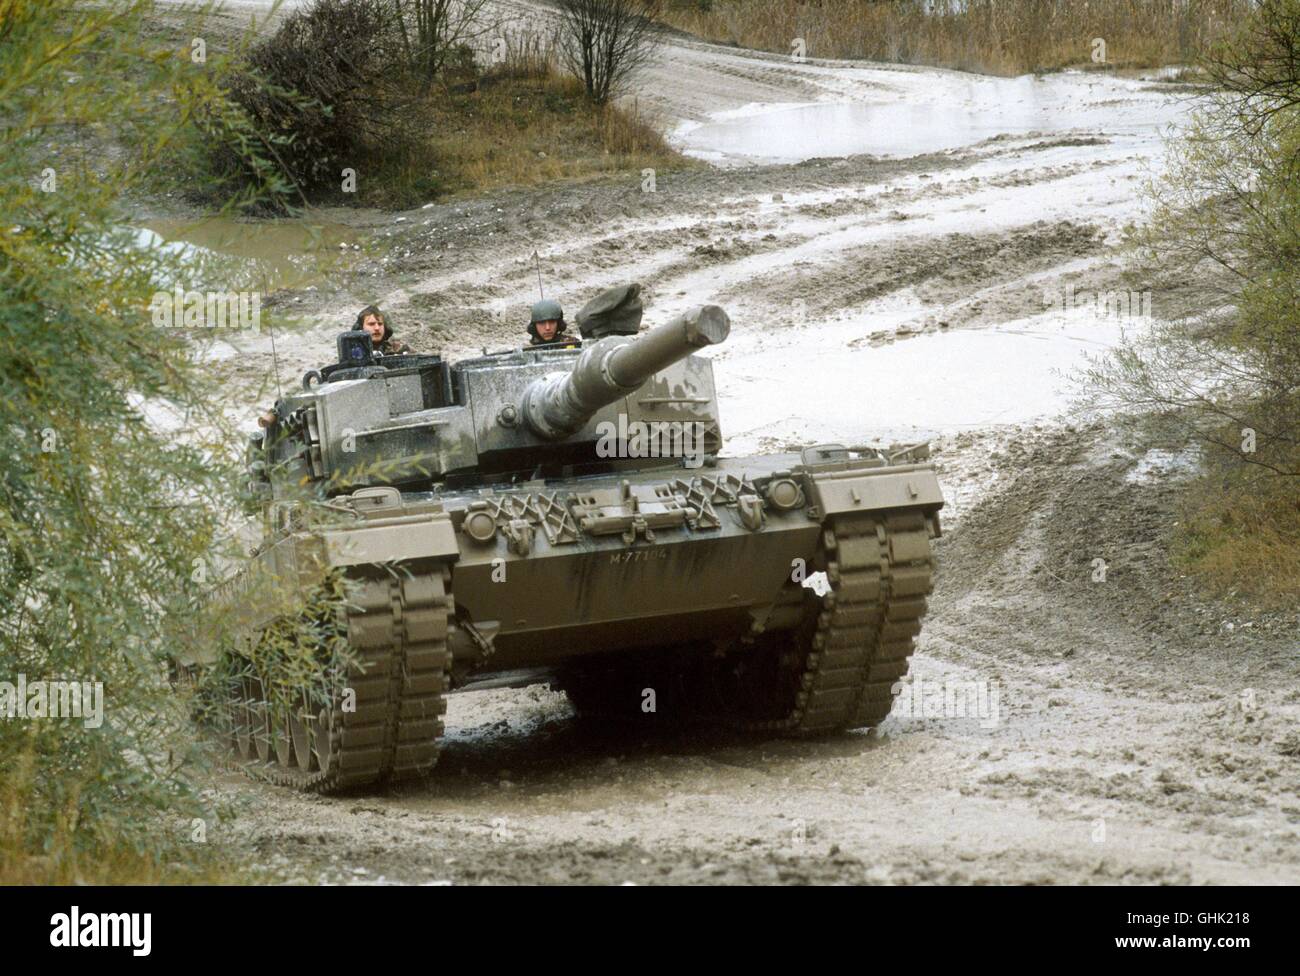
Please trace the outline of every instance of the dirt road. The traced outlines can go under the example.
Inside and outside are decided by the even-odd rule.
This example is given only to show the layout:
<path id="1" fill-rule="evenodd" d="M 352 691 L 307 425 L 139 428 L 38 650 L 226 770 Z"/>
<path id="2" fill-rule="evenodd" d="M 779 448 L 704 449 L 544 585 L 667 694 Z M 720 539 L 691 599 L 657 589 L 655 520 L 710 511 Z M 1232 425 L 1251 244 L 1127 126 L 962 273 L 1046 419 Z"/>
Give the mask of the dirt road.
<path id="1" fill-rule="evenodd" d="M 911 709 L 900 706 L 879 732 L 804 742 L 650 736 L 577 723 L 563 696 L 544 688 L 469 694 L 452 699 L 448 747 L 428 784 L 362 798 L 307 798 L 225 774 L 213 789 L 244 809 L 218 836 L 290 880 L 370 882 L 875 882 L 1224 883 L 1300 881 L 1300 623 L 1294 614 L 1249 615 L 1199 600 L 1166 556 L 1182 490 L 1179 463 L 1141 450 L 1129 426 L 1078 412 L 1064 374 L 1144 320 L 1196 297 L 1195 286 L 1133 298 L 1120 279 L 1117 246 L 1125 224 L 1141 219 L 1140 183 L 1161 158 L 1159 130 L 1183 111 L 1170 85 L 1087 74 L 1004 80 L 899 68 L 807 63 L 685 41 L 669 43 L 643 91 L 682 147 L 720 166 L 496 195 L 397 214 L 329 213 L 366 243 L 353 277 L 277 295 L 275 301 L 318 318 L 318 326 L 279 344 L 280 377 L 287 384 L 331 353 L 333 332 L 374 297 L 388 304 L 408 342 L 455 356 L 517 343 L 536 288 L 535 250 L 547 290 L 573 310 L 604 285 L 641 280 L 651 323 L 702 301 L 726 305 L 736 329 L 716 356 L 729 454 L 745 454 L 795 443 L 933 438 L 948 505 L 932 608 L 912 666 Z M 219 352 L 214 366 L 243 387 L 265 381 L 269 349 L 261 337 Z M 936 705 L 946 687 L 977 692 L 978 715 Z M 819 159 L 847 140 L 869 155 Z M 1126 299 L 1107 310 L 1089 292 Z"/>

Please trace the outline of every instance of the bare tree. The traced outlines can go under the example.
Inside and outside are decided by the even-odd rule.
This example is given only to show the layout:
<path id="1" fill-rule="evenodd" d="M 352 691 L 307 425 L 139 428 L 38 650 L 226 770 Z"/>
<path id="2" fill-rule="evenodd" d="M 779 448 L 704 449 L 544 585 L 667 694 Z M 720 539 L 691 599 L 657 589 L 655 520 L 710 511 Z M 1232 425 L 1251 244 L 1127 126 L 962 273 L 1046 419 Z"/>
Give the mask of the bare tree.
<path id="1" fill-rule="evenodd" d="M 425 81 L 432 82 L 453 57 L 458 47 L 469 45 L 492 27 L 479 16 L 488 0 L 392 0 L 403 43 L 407 64 Z"/>
<path id="2" fill-rule="evenodd" d="M 660 28 L 655 18 L 660 12 L 663 0 L 558 0 L 561 21 L 556 45 L 560 61 L 583 81 L 587 94 L 598 103 L 604 103 L 621 92 L 634 73 L 650 61 L 661 38 Z"/>

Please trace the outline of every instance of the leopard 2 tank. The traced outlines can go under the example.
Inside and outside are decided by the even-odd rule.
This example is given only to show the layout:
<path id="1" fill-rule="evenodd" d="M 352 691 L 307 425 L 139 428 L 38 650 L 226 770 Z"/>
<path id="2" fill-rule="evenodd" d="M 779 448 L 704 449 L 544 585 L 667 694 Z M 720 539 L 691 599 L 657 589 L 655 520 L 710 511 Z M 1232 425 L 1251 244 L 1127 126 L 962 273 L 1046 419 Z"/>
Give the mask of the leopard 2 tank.
<path id="1" fill-rule="evenodd" d="M 226 654 L 246 655 L 330 576 L 346 579 L 351 595 L 332 623 L 352 652 L 347 668 L 324 675 L 325 693 L 290 707 L 264 693 L 269 678 L 248 672 L 221 706 L 221 734 L 250 771 L 288 786 L 324 792 L 423 777 L 438 759 L 447 695 L 458 690 L 547 682 L 565 689 L 579 713 L 623 716 L 632 721 L 705 721 L 769 734 L 804 735 L 875 726 L 890 712 L 894 685 L 904 676 L 932 584 L 931 539 L 938 535 L 942 498 L 933 468 L 912 457 L 819 444 L 795 453 L 730 458 L 723 455 L 712 362 L 697 352 L 726 340 L 731 324 L 722 308 L 704 305 L 639 335 L 607 335 L 577 349 L 533 347 L 449 363 L 434 355 L 374 357 L 363 333 L 342 333 L 337 362 L 307 375 L 302 390 L 280 398 L 250 449 L 250 487 L 264 530 L 254 556 L 218 592 L 238 619 L 238 637 Z M 263 598 L 269 578 L 288 596 Z"/>

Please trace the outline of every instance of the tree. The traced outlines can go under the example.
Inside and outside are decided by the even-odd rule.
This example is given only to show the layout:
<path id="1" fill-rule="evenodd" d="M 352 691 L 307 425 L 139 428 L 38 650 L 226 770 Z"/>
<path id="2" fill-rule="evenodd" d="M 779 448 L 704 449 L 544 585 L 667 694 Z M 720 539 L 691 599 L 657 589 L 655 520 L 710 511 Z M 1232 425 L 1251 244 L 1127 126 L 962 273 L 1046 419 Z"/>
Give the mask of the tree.
<path id="1" fill-rule="evenodd" d="M 178 145 L 192 135 L 196 120 L 230 117 L 220 58 L 187 42 L 169 50 L 151 38 L 156 16 L 151 0 L 0 0 L 0 329 L 0 608 L 0 879 L 71 881 L 125 871 L 127 879 L 148 879 L 155 865 L 193 861 L 200 847 L 188 842 L 193 818 L 210 816 L 189 775 L 199 757 L 186 708 L 167 681 L 178 640 L 202 640 L 205 629 L 193 627 L 202 590 L 214 580 L 227 529 L 222 515 L 237 508 L 234 446 L 222 412 L 227 396 L 201 363 L 193 334 L 156 325 L 150 306 L 193 273 L 182 253 L 142 243 L 122 203 L 157 171 L 173 166 Z M 53 687 L 42 706 L 37 683 L 78 681 L 59 704 L 82 718 L 52 717 Z"/>
<path id="2" fill-rule="evenodd" d="M 660 12 L 661 0 L 559 0 L 560 22 L 556 44 L 559 57 L 564 66 L 582 80 L 586 92 L 595 102 L 603 104 L 623 91 L 633 75 L 652 60 L 661 38 L 660 28 L 655 19 Z"/>
<path id="3" fill-rule="evenodd" d="M 456 51 L 485 33 L 490 27 L 479 17 L 487 0 L 392 0 L 402 36 L 407 65 L 427 83 L 433 82 L 452 59 Z"/>
<path id="4" fill-rule="evenodd" d="M 1204 64 L 1215 80 L 1187 129 L 1171 145 L 1169 174 L 1152 188 L 1153 220 L 1133 237 L 1141 270 L 1174 281 L 1195 275 L 1201 304 L 1120 350 L 1115 370 L 1096 373 L 1097 384 L 1120 400 L 1176 411 L 1197 438 L 1236 455 L 1239 461 L 1281 474 L 1300 477 L 1300 55 L 1300 0 L 1263 0 L 1238 31 L 1206 56 Z M 1243 451 L 1236 429 L 1249 426 L 1257 435 Z"/>
<path id="5" fill-rule="evenodd" d="M 1300 0 L 1262 0 L 1235 32 L 1205 57 L 1203 64 L 1214 80 L 1187 129 L 1172 142 L 1168 174 L 1152 187 L 1153 218 L 1134 238 L 1138 272 L 1194 296 L 1191 306 L 1124 343 L 1110 359 L 1088 373 L 1100 401 L 1159 413 L 1201 447 L 1215 486 L 1201 510 L 1187 518 L 1199 561 L 1236 586 L 1280 577 L 1275 567 L 1294 565 L 1300 546 L 1300 241 Z M 1300 583 L 1288 569 L 1292 589 Z"/>
<path id="6" fill-rule="evenodd" d="M 282 20 L 274 33 L 254 44 L 229 77 L 228 92 L 247 119 L 250 133 L 275 160 L 281 175 L 293 183 L 302 199 L 314 191 L 338 187 L 341 170 L 400 138 L 402 122 L 401 71 L 403 44 L 395 13 L 397 0 L 315 0 L 309 5 L 292 11 Z M 238 140 L 210 139 L 218 173 L 236 187 L 260 179 Z"/>

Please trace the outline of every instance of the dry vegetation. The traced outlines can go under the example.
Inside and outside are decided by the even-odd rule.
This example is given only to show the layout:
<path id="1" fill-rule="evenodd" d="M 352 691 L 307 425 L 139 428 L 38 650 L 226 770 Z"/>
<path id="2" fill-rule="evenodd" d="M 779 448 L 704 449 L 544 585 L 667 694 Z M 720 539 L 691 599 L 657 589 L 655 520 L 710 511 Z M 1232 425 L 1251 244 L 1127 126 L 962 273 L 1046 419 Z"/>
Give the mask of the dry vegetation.
<path id="1" fill-rule="evenodd" d="M 1094 38 L 1104 39 L 1108 67 L 1141 67 L 1190 63 L 1205 46 L 1248 12 L 1250 0 L 987 0 L 823 0 L 802 3 L 797 0 L 672 0 L 663 18 L 672 25 L 713 40 L 790 54 L 795 38 L 803 38 L 810 58 L 851 58 L 937 66 L 1004 75 L 1093 64 Z"/>
<path id="2" fill-rule="evenodd" d="M 590 91 L 574 73 L 563 42 L 534 30 L 496 31 L 488 20 L 474 27 L 431 29 L 437 39 L 416 45 L 402 18 L 427 9 L 435 25 L 448 17 L 445 0 L 315 0 L 286 16 L 274 33 L 255 40 L 228 76 L 228 88 L 241 111 L 205 118 L 209 131 L 178 178 L 206 193 L 232 195 L 251 183 L 280 180 L 288 201 L 405 208 L 446 195 L 614 172 L 687 165 L 636 108 L 610 99 L 637 63 L 638 50 L 613 52 L 618 68 L 599 91 Z M 469 0 L 461 17 L 472 17 L 483 7 L 482 0 Z M 194 170 L 210 173 L 210 178 L 194 179 Z M 437 47 L 436 69 L 427 63 Z M 345 172 L 355 173 L 355 181 L 340 179 Z"/>
<path id="3" fill-rule="evenodd" d="M 1201 296 L 1184 316 L 1157 323 L 1144 337 L 1128 337 L 1112 355 L 1110 369 L 1095 372 L 1096 389 L 1123 406 L 1158 412 L 1177 424 L 1183 442 L 1197 445 L 1206 472 L 1190 498 L 1178 540 L 1185 566 L 1227 594 L 1294 608 L 1300 597 L 1300 302 L 1300 0 L 1261 0 L 1225 39 L 1206 52 L 1200 62 L 1210 82 L 1179 139 L 1170 143 L 1165 175 L 1151 187 L 1151 222 L 1132 231 L 1134 274 L 1158 283 L 1194 280 Z"/>
<path id="4" fill-rule="evenodd" d="M 1293 608 L 1300 603 L 1300 575 L 1296 568 L 1300 552 L 1300 503 L 1293 485 L 1281 480 L 1247 476 L 1240 471 L 1217 463 L 1213 472 L 1197 485 L 1188 500 L 1184 514 L 1179 555 L 1181 563 L 1217 593 L 1271 607 Z"/>
<path id="5" fill-rule="evenodd" d="M 379 186 L 365 201 L 383 206 L 404 206 L 442 194 L 470 194 L 507 185 L 534 185 L 557 179 L 574 179 L 651 167 L 662 170 L 689 164 L 669 147 L 655 127 L 636 108 L 593 104 L 584 94 L 582 83 L 543 62 L 520 67 L 504 66 L 481 77 L 470 91 L 456 92 L 427 102 L 422 125 L 427 137 L 415 153 L 388 162 Z"/>

